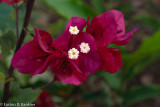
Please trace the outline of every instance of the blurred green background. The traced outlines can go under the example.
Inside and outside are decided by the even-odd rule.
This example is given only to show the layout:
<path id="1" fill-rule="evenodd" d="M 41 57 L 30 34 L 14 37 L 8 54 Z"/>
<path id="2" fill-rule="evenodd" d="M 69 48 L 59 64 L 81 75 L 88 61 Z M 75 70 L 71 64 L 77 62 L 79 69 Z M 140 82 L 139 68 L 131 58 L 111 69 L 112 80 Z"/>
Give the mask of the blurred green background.
<path id="1" fill-rule="evenodd" d="M 122 56 L 124 64 L 121 70 L 114 74 L 110 74 L 105 72 L 100 71 L 90 76 L 89 77 L 87 82 L 85 82 L 78 86 L 69 85 L 63 84 L 65 83 L 56 82 L 45 89 L 49 91 L 52 95 L 55 107 L 136 107 L 160 107 L 160 0 L 36 0 L 33 10 L 29 27 L 29 31 L 32 32 L 34 27 L 45 30 L 51 33 L 54 38 L 62 34 L 66 26 L 69 19 L 73 16 L 78 16 L 82 17 L 86 19 L 90 15 L 92 19 L 95 16 L 112 9 L 116 9 L 122 11 L 124 15 L 126 26 L 126 32 L 128 32 L 135 27 L 139 29 L 134 35 L 132 39 L 128 45 L 124 47 L 120 47 L 113 45 L 111 46 L 119 48 L 122 52 Z M 2 58 L 0 61 L 0 98 L 2 97 L 3 89 L 3 85 L 5 81 L 4 76 L 7 72 L 10 61 L 13 55 L 14 50 L 16 42 L 15 29 L 15 12 L 13 7 L 3 3 L 0 6 L 0 53 L 2 54 Z M 15 70 L 12 84 L 11 91 L 13 94 L 9 102 L 34 102 L 39 95 L 40 91 L 33 91 L 30 87 L 37 87 L 47 83 L 52 80 L 53 76 L 48 72 L 41 75 L 38 75 L 30 79 L 29 75 L 25 75 L 21 74 Z M 25 10 L 25 6 L 23 6 L 20 11 L 20 29 L 21 29 L 23 21 Z M 25 39 L 25 43 L 32 40 L 32 36 L 28 34 Z M 30 97 L 26 97 L 29 93 Z"/>

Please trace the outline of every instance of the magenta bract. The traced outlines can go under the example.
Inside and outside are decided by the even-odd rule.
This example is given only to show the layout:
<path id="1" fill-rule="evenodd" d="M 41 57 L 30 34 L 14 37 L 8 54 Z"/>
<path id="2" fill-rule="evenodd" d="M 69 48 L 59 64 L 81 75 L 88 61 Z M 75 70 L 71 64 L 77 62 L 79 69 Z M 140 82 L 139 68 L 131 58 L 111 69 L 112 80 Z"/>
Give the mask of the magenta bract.
<path id="1" fill-rule="evenodd" d="M 59 66 L 54 64 L 57 64 L 52 62 L 50 66 L 52 70 L 56 75 L 59 79 L 59 80 L 64 82 L 66 83 L 79 85 L 82 81 L 86 81 L 89 74 L 93 73 L 98 69 L 100 65 L 100 61 L 96 47 L 96 44 L 94 39 L 90 34 L 83 32 L 82 31 L 86 24 L 86 23 L 85 19 L 78 17 L 72 17 L 69 22 L 63 34 L 59 37 L 53 41 L 53 47 L 56 47 L 62 50 L 59 50 L 62 52 L 64 57 L 60 60 L 59 61 Z M 87 53 L 82 53 L 80 52 L 79 55 L 78 59 L 74 60 L 75 59 L 69 59 L 67 53 L 69 49 L 75 48 L 80 51 L 80 50 L 80 46 L 79 46 L 82 42 L 87 43 L 88 43 L 90 47 L 90 51 Z M 71 35 L 69 31 L 69 27 L 71 26 L 77 26 L 77 28 L 81 31 L 76 35 Z"/>
<path id="2" fill-rule="evenodd" d="M 134 32 L 138 29 L 136 28 L 134 29 L 130 32 L 126 34 L 125 33 L 125 26 L 123 14 L 120 11 L 116 10 L 112 10 L 107 12 L 106 12 L 95 17 L 93 19 L 91 22 L 92 23 L 88 23 L 86 31 L 91 34 L 96 38 L 96 42 L 98 46 L 107 46 L 111 43 L 113 43 L 119 45 L 126 45 L 132 37 Z"/>
<path id="3" fill-rule="evenodd" d="M 114 39 L 114 35 L 116 35 L 116 31 L 117 27 L 114 17 L 115 16 L 111 13 L 107 13 L 107 16 L 106 13 L 104 13 L 100 15 L 93 18 L 90 25 L 90 23 L 88 23 L 86 30 L 86 32 L 90 33 L 96 40 L 97 45 L 98 47 L 101 46 L 108 46 Z"/>
<path id="4" fill-rule="evenodd" d="M 86 81 L 88 76 L 89 75 L 95 72 L 99 69 L 106 72 L 113 73 L 117 72 L 121 68 L 123 63 L 121 56 L 121 52 L 114 48 L 108 48 L 108 45 L 112 43 L 119 45 L 123 45 L 127 44 L 132 37 L 134 32 L 137 30 L 136 28 L 129 32 L 130 33 L 125 34 L 125 27 L 123 15 L 120 11 L 115 10 L 111 10 L 93 18 L 90 24 L 89 20 L 91 19 L 86 20 L 80 17 L 72 17 L 62 35 L 57 38 L 54 41 L 51 36 L 48 32 L 40 30 L 35 29 L 35 34 L 34 38 L 31 42 L 27 43 L 21 48 L 18 51 L 12 58 L 12 63 L 13 67 L 17 69 L 20 72 L 26 74 L 31 74 L 31 76 L 45 72 L 49 66 L 56 80 L 64 82 L 64 83 L 78 85 L 84 81 Z M 82 32 L 85 26 L 87 25 L 86 32 Z"/>
<path id="5" fill-rule="evenodd" d="M 31 76 L 42 73 L 46 70 L 49 65 L 50 67 L 52 72 L 54 73 L 57 80 L 62 81 L 69 84 L 73 84 L 77 85 L 84 81 L 86 81 L 89 74 L 93 73 L 98 69 L 100 65 L 100 61 L 98 53 L 96 47 L 96 43 L 94 39 L 90 34 L 83 32 L 82 31 L 86 24 L 86 22 L 83 18 L 77 17 L 73 17 L 69 22 L 63 34 L 52 42 L 52 38 L 51 37 L 47 32 L 39 30 L 39 31 L 35 29 L 35 35 L 34 40 L 24 45 L 14 56 L 12 60 L 12 65 L 20 72 L 26 74 L 31 74 Z M 77 49 L 80 52 L 77 59 L 70 59 L 68 56 L 68 51 L 73 48 Z M 80 47 L 81 43 L 85 43 L 89 44 L 91 50 L 87 53 L 81 53 L 80 51 Z M 69 26 L 77 26 L 79 30 L 79 34 L 75 35 L 70 34 L 69 30 Z"/>
<path id="6" fill-rule="evenodd" d="M 47 69 L 49 62 L 52 57 L 49 53 L 51 53 L 51 50 L 50 52 L 49 48 L 52 43 L 52 39 L 50 35 L 46 32 L 35 29 L 35 36 L 33 41 L 27 43 L 21 48 L 18 51 L 13 57 L 11 62 L 12 62 L 13 67 L 17 69 L 20 72 L 24 74 L 31 74 L 31 76 L 42 73 Z"/>
<path id="7" fill-rule="evenodd" d="M 35 103 L 36 103 L 36 107 L 55 107 L 55 103 L 54 102 L 51 94 L 47 91 L 43 91 L 43 93 L 42 91 L 39 97 L 38 97 Z"/>
<path id="8" fill-rule="evenodd" d="M 107 48 L 109 44 L 114 43 L 112 44 L 121 45 L 125 45 L 129 42 L 132 37 L 134 32 L 137 31 L 137 28 L 133 29 L 133 30 L 126 34 L 125 33 L 125 26 L 123 14 L 120 11 L 116 10 L 112 10 L 107 12 L 106 12 L 97 16 L 92 19 L 91 23 L 88 22 L 87 25 L 86 32 L 90 33 L 94 38 L 95 38 L 98 49 L 98 52 L 102 63 L 99 69 L 106 72 L 113 73 L 117 72 L 122 66 L 123 63 L 121 57 L 121 52 L 116 49 L 111 48 Z M 88 20 L 89 22 L 89 19 Z"/>
<path id="9" fill-rule="evenodd" d="M 0 3 L 3 2 L 7 3 L 9 5 L 13 5 L 22 1 L 24 0 L 0 0 Z"/>
<path id="10" fill-rule="evenodd" d="M 120 51 L 116 51 L 119 49 L 111 48 L 103 47 L 99 47 L 98 50 L 99 55 L 102 62 L 102 63 L 99 69 L 106 72 L 113 73 L 117 72 L 121 68 L 123 64 L 121 56 L 121 52 Z"/>

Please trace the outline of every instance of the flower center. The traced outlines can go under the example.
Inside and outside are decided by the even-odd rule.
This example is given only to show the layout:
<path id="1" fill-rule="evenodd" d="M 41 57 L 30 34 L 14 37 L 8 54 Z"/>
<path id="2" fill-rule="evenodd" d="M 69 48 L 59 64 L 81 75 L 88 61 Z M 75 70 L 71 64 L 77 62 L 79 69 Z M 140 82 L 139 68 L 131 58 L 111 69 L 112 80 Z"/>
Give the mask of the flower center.
<path id="1" fill-rule="evenodd" d="M 72 52 L 72 55 L 75 55 L 75 52 Z"/>
<path id="2" fill-rule="evenodd" d="M 76 35 L 80 32 L 79 31 L 77 27 L 77 26 L 72 27 L 74 26 L 70 26 L 69 31 L 71 34 Z"/>
<path id="3" fill-rule="evenodd" d="M 75 48 L 73 48 L 68 51 L 68 55 L 70 59 L 77 59 L 79 56 L 79 51 Z"/>
<path id="4" fill-rule="evenodd" d="M 82 53 L 88 53 L 90 51 L 90 47 L 88 43 L 83 42 L 79 45 Z"/>

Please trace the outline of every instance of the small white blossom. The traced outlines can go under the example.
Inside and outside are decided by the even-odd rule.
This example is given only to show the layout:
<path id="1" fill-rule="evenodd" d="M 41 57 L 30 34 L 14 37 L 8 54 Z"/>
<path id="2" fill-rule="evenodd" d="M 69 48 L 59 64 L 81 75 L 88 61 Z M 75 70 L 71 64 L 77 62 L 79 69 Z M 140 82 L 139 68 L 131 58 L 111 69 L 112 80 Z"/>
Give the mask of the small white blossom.
<path id="1" fill-rule="evenodd" d="M 68 55 L 70 59 L 77 59 L 79 56 L 79 51 L 75 48 L 73 48 L 68 51 Z"/>
<path id="2" fill-rule="evenodd" d="M 79 31 L 77 27 L 77 26 L 72 27 L 74 26 L 70 26 L 69 31 L 71 34 L 76 35 L 80 32 Z"/>
<path id="3" fill-rule="evenodd" d="M 86 43 L 82 42 L 80 45 L 81 52 L 84 53 L 88 53 L 90 51 L 90 47 L 88 43 Z"/>

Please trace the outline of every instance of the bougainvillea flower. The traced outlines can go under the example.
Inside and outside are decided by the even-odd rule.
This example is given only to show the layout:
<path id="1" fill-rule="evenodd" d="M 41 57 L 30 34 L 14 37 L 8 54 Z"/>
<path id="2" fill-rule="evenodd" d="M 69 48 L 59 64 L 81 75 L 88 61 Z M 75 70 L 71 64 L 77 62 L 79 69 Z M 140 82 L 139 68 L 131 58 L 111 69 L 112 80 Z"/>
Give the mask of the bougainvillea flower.
<path id="1" fill-rule="evenodd" d="M 90 20 L 88 17 L 87 29 L 86 27 L 86 32 L 90 33 L 96 40 L 98 51 L 101 61 L 102 62 L 100 68 L 103 71 L 107 72 L 114 73 L 119 70 L 122 66 L 123 62 L 122 63 L 121 52 L 119 51 L 116 50 L 118 49 L 111 48 L 107 48 L 109 44 L 113 43 L 117 45 L 125 45 L 129 42 L 133 35 L 133 34 L 137 29 L 138 28 L 133 29 L 133 30 L 126 34 L 125 33 L 125 26 L 123 14 L 119 11 L 115 10 L 111 10 L 111 11 L 106 12 L 97 16 L 92 19 L 91 23 L 89 23 L 89 19 Z"/>
<path id="2" fill-rule="evenodd" d="M 97 46 L 107 46 L 111 43 L 113 43 L 119 45 L 125 45 L 129 42 L 132 37 L 134 32 L 137 31 L 137 28 L 133 29 L 133 30 L 126 34 L 125 33 L 125 24 L 123 15 L 120 11 L 116 10 L 112 10 L 110 11 L 109 11 L 94 17 L 91 22 L 92 23 L 88 23 L 86 30 L 89 33 L 95 37 L 97 44 Z"/>
<path id="3" fill-rule="evenodd" d="M 0 0 L 0 3 L 3 2 L 7 3 L 9 5 L 13 5 L 22 1 L 23 0 Z"/>
<path id="4" fill-rule="evenodd" d="M 51 55 L 52 51 L 51 51 L 50 47 L 52 43 L 52 37 L 47 32 L 40 30 L 35 29 L 35 35 L 33 40 L 27 43 L 17 51 L 17 52 L 13 57 L 11 62 L 12 62 L 13 67 L 17 69 L 20 72 L 24 74 L 31 74 L 31 76 L 33 76 L 37 74 L 43 73 L 47 68 L 49 63 L 49 61 L 53 56 L 54 54 Z"/>
<path id="5" fill-rule="evenodd" d="M 36 102 L 36 107 L 55 107 L 55 103 L 54 105 L 53 99 L 51 95 L 48 91 L 43 91 L 37 99 Z"/>
<path id="6" fill-rule="evenodd" d="M 104 13 L 100 15 L 93 18 L 90 25 L 89 21 L 87 24 L 86 32 L 90 33 L 96 40 L 97 45 L 98 47 L 101 46 L 107 46 L 113 41 L 115 34 L 116 36 L 116 31 L 117 27 L 116 23 L 114 19 L 114 15 L 111 13 L 110 12 L 107 16 L 103 14 L 106 14 Z M 87 20 L 90 21 L 90 19 Z"/>
<path id="7" fill-rule="evenodd" d="M 99 47 L 98 50 L 99 55 L 102 63 L 99 69 L 103 71 L 110 72 L 108 73 L 113 73 L 117 72 L 121 68 L 123 64 L 121 56 L 121 52 L 120 51 L 116 51 L 119 49 L 111 48 L 103 47 Z"/>
<path id="8" fill-rule="evenodd" d="M 30 42 L 26 44 L 20 49 L 18 51 L 14 56 L 12 60 L 13 67 L 17 69 L 20 72 L 26 74 L 31 74 L 31 76 L 42 73 L 46 70 L 48 66 L 49 66 L 54 74 L 55 79 L 70 84 L 78 85 L 83 82 L 87 80 L 87 76 L 95 72 L 100 69 L 106 72 L 114 73 L 120 69 L 123 63 L 121 57 L 121 52 L 114 48 L 107 48 L 109 44 L 113 43 L 119 45 L 124 45 L 128 43 L 131 38 L 133 34 L 137 29 L 133 29 L 133 30 L 126 34 L 125 33 L 125 27 L 124 23 L 123 14 L 115 9 L 111 11 L 107 12 L 93 18 L 93 19 L 90 23 L 84 19 L 79 17 L 72 17 L 62 35 L 54 40 L 53 40 L 49 33 L 41 30 L 35 30 L 35 35 L 34 39 Z M 81 32 L 87 24 L 86 32 Z"/>
<path id="9" fill-rule="evenodd" d="M 49 65 L 50 67 L 52 72 L 54 73 L 57 80 L 62 81 L 69 84 L 73 84 L 77 85 L 84 81 L 86 81 L 89 74 L 93 73 L 98 69 L 100 65 L 100 61 L 96 47 L 96 43 L 94 38 L 90 34 L 83 32 L 82 31 L 85 26 L 86 26 L 86 22 L 85 19 L 78 17 L 73 17 L 69 22 L 63 34 L 59 37 L 53 41 L 51 37 L 47 32 L 39 30 L 39 31 L 35 29 L 35 34 L 34 39 L 30 42 L 26 44 L 21 48 L 18 51 L 14 56 L 12 60 L 12 64 L 14 68 L 15 68 L 20 72 L 26 74 L 31 74 L 31 76 L 42 73 L 46 70 Z"/>
<path id="10" fill-rule="evenodd" d="M 86 26 L 86 22 L 85 19 L 78 17 L 72 17 L 69 22 L 64 32 L 61 36 L 54 40 L 52 46 L 60 50 L 63 54 L 64 57 L 57 59 L 57 63 L 51 63 L 50 65 L 51 69 L 55 74 L 59 81 L 62 81 L 69 84 L 74 84 L 78 85 L 79 84 L 83 81 L 86 81 L 88 75 L 93 73 L 98 69 L 100 65 L 100 61 L 96 47 L 96 43 L 94 38 L 89 34 L 84 32 L 82 32 L 83 28 Z"/>

